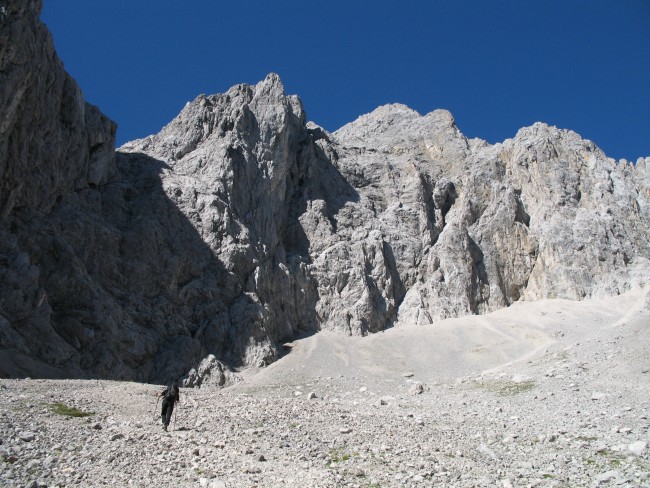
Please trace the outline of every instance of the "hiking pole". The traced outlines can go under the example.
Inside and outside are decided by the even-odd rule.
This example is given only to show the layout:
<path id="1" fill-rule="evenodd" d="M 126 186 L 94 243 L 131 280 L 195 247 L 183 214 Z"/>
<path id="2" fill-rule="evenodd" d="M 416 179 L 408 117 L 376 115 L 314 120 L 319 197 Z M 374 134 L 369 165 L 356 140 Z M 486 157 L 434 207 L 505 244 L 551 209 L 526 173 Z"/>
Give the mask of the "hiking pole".
<path id="1" fill-rule="evenodd" d="M 161 397 L 159 395 L 157 398 L 156 405 L 154 411 L 154 421 L 156 420 L 157 416 L 157 408 L 158 402 L 159 402 Z"/>

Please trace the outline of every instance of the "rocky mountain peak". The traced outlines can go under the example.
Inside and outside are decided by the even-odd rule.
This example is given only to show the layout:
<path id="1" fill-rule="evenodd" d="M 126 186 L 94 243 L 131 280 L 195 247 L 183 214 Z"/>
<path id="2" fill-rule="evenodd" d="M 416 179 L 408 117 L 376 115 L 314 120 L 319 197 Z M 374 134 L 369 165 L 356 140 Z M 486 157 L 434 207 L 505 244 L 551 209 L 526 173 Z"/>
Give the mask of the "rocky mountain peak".
<path id="1" fill-rule="evenodd" d="M 278 74 L 274 73 L 270 73 L 261 81 L 255 86 L 255 92 L 259 98 L 270 98 L 279 100 L 285 97 L 285 93 L 284 86 Z"/>
<path id="2" fill-rule="evenodd" d="M 371 121 L 375 121 L 387 124 L 391 122 L 395 122 L 400 120 L 417 118 L 421 115 L 416 111 L 405 105 L 400 103 L 393 103 L 391 104 L 386 104 L 378 107 L 370 113 L 360 116 L 356 121 L 360 123 L 366 123 Z M 353 125 L 356 122 L 352 122 Z"/>
<path id="3" fill-rule="evenodd" d="M 421 137 L 429 133 L 435 133 L 449 131 L 457 131 L 454 119 L 450 112 L 440 109 L 423 116 L 416 111 L 402 104 L 389 104 L 380 107 L 337 130 L 335 134 L 338 139 L 351 141 L 355 138 L 359 140 L 370 140 L 379 141 L 383 138 L 404 138 Z"/>
<path id="4" fill-rule="evenodd" d="M 234 86 L 224 94 L 198 96 L 195 100 L 188 102 L 178 115 L 157 134 L 127 143 L 119 149 L 125 152 L 132 152 L 142 150 L 154 151 L 155 155 L 164 159 L 171 164 L 196 151 L 210 141 L 232 140 L 246 138 L 260 138 L 265 144 L 269 144 L 277 128 L 285 124 L 303 126 L 305 116 L 301 101 L 295 96 L 289 97 L 285 95 L 284 88 L 278 75 L 270 74 L 262 81 L 255 85 L 242 84 Z"/>

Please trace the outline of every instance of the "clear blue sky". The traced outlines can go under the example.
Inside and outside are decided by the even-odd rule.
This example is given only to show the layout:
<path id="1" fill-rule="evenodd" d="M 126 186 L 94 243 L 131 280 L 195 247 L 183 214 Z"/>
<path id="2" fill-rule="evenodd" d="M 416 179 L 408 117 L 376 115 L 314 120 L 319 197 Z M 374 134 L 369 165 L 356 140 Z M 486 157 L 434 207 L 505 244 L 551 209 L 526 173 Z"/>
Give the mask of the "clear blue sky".
<path id="1" fill-rule="evenodd" d="M 201 93 L 221 93 L 238 82 L 256 83 L 272 71 L 280 75 L 288 93 L 301 96 L 309 119 L 331 131 L 386 103 L 401 102 L 424 114 L 439 107 L 451 110 L 463 134 L 496 143 L 514 135 L 518 129 L 538 121 L 573 130 L 596 143 L 611 157 L 632 160 L 650 155 L 650 0 L 420 0 L 239 1 L 193 0 L 44 0 L 42 19 L 51 29 L 57 50 L 68 71 L 77 79 L 88 101 L 95 104 L 118 123 L 118 144 L 159 131 L 186 103 Z"/>

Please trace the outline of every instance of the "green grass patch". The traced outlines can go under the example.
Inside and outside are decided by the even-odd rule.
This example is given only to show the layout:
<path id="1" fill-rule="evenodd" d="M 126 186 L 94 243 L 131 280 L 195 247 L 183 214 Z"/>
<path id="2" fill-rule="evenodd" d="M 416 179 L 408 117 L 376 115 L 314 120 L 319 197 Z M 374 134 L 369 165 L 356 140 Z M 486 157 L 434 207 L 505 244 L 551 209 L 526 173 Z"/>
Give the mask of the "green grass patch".
<path id="1" fill-rule="evenodd" d="M 94 412 L 85 412 L 78 409 L 74 407 L 70 407 L 62 403 L 58 402 L 56 403 L 50 404 L 50 409 L 51 407 L 53 413 L 60 415 L 70 416 L 75 417 L 85 417 L 94 415 Z"/>
<path id="2" fill-rule="evenodd" d="M 333 448 L 329 450 L 330 462 L 333 463 L 338 463 L 347 461 L 350 459 L 350 455 L 348 453 L 344 452 L 340 452 L 339 450 Z"/>
<path id="3" fill-rule="evenodd" d="M 483 383 L 479 383 L 479 386 L 500 396 L 511 396 L 527 392 L 531 390 L 535 387 L 535 382 L 531 380 L 528 380 L 519 382 L 509 381 L 495 381 Z"/>
<path id="4" fill-rule="evenodd" d="M 595 436 L 579 435 L 577 437 L 576 435 L 576 440 L 578 440 L 588 442 L 595 441 L 599 439 Z"/>
<path id="5" fill-rule="evenodd" d="M 620 453 L 615 452 L 608 450 L 597 451 L 600 460 L 598 464 L 603 465 L 603 462 L 608 464 L 612 467 L 617 468 L 621 467 L 624 456 Z"/>

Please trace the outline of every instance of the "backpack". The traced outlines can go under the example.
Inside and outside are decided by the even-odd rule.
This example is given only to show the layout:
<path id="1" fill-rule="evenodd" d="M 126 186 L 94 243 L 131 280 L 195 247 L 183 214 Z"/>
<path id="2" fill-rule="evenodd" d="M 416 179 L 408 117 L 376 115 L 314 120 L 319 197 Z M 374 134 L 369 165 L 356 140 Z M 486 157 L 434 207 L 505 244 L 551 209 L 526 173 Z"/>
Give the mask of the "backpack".
<path id="1" fill-rule="evenodd" d="M 165 396 L 166 399 L 174 403 L 178 401 L 179 395 L 179 389 L 177 385 L 178 384 L 170 384 L 167 389 L 167 392 Z"/>

